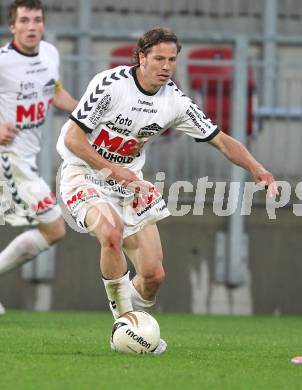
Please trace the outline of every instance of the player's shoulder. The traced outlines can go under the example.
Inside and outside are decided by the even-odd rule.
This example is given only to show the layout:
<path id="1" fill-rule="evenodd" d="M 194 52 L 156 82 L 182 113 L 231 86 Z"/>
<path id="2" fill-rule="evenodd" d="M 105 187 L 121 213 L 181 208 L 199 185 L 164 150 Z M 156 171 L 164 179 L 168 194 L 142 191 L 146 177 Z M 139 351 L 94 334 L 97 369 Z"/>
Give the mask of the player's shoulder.
<path id="1" fill-rule="evenodd" d="M 165 85 L 165 92 L 170 94 L 171 95 L 178 97 L 182 97 L 184 95 L 182 91 L 178 88 L 177 84 L 172 80 L 170 79 Z"/>
<path id="2" fill-rule="evenodd" d="M 170 99 L 173 99 L 181 104 L 188 98 L 184 93 L 177 85 L 173 80 L 169 80 L 166 84 L 163 91 L 164 95 Z"/>
<path id="3" fill-rule="evenodd" d="M 10 56 L 14 51 L 11 47 L 9 43 L 7 43 L 7 44 L 1 47 L 0 48 L 0 56 L 1 60 L 6 59 L 4 58 L 9 58 Z"/>
<path id="4" fill-rule="evenodd" d="M 95 76 L 95 79 L 98 80 L 102 81 L 106 86 L 113 84 L 118 81 L 129 79 L 131 77 L 131 71 L 132 67 L 128 66 L 118 66 L 113 68 L 107 69 L 99 73 Z"/>
<path id="5" fill-rule="evenodd" d="M 40 52 L 44 52 L 49 53 L 49 54 L 59 56 L 57 48 L 52 44 L 46 41 L 42 40 L 41 39 L 39 50 Z"/>
<path id="6" fill-rule="evenodd" d="M 97 85 L 97 88 L 101 90 L 121 90 L 120 85 L 125 82 L 131 78 L 131 67 L 127 66 L 120 66 L 105 70 L 95 75 L 91 82 L 92 85 Z"/>

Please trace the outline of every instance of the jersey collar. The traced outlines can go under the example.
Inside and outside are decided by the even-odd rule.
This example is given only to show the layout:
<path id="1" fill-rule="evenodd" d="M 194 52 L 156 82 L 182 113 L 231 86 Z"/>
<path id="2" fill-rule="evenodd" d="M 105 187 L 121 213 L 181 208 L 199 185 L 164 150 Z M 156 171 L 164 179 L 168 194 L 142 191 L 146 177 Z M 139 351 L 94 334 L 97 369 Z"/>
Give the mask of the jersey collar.
<path id="1" fill-rule="evenodd" d="M 139 91 L 148 96 L 154 96 L 158 91 L 154 92 L 156 93 L 151 93 L 145 90 L 140 84 L 138 80 L 136 72 L 137 66 L 135 66 L 131 68 L 130 72 L 132 75 L 134 79 L 136 85 L 139 90 Z"/>
<path id="2" fill-rule="evenodd" d="M 9 48 L 14 50 L 20 54 L 27 57 L 35 57 L 39 55 L 39 51 L 38 53 L 33 53 L 31 54 L 25 53 L 19 50 L 14 41 L 11 41 L 9 45 Z"/>

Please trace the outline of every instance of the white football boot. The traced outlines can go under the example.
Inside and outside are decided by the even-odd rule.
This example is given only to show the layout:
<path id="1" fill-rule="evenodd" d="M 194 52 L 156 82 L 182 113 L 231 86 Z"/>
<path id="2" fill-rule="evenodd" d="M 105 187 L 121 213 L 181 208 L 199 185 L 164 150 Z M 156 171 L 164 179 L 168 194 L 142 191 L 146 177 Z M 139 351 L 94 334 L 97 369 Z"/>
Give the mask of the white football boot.
<path id="1" fill-rule="evenodd" d="M 4 307 L 1 303 L 0 301 L 0 315 L 4 315 L 5 313 L 6 312 Z"/>
<path id="2" fill-rule="evenodd" d="M 167 343 L 162 339 L 160 339 L 159 344 L 156 348 L 156 349 L 151 352 L 152 354 L 157 355 L 161 354 L 165 352 L 167 348 Z"/>

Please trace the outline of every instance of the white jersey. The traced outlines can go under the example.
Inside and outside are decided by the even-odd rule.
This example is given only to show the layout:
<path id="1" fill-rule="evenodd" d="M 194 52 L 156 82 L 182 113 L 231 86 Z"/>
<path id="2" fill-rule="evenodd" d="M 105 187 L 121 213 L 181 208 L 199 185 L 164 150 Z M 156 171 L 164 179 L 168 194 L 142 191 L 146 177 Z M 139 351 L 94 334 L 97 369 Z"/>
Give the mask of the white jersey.
<path id="1" fill-rule="evenodd" d="M 207 141 L 214 137 L 219 131 L 217 126 L 213 124 L 192 100 L 182 93 L 171 79 L 154 94 L 149 93 L 142 89 L 137 79 L 135 67 L 121 66 L 100 73 L 93 78 L 80 102 L 69 118 L 74 121 L 86 132 L 88 141 L 103 158 L 113 163 L 125 166 L 135 172 L 139 172 L 145 163 L 145 147 L 152 138 L 170 128 L 181 131 L 201 141 Z M 71 163 L 86 164 L 71 152 L 64 144 L 64 139 L 70 120 L 63 127 L 57 145 L 57 149 L 62 158 L 67 162 Z"/>
<path id="2" fill-rule="evenodd" d="M 58 79 L 59 65 L 59 55 L 57 49 L 52 45 L 41 40 L 38 54 L 28 55 L 19 52 L 12 43 L 8 44 L 0 49 L 0 123 L 9 122 L 21 130 L 10 145 L 0 146 L 0 152 L 12 152 L 30 161 L 35 161 L 35 156 L 40 150 L 42 127 L 44 123 L 55 92 L 55 84 Z"/>

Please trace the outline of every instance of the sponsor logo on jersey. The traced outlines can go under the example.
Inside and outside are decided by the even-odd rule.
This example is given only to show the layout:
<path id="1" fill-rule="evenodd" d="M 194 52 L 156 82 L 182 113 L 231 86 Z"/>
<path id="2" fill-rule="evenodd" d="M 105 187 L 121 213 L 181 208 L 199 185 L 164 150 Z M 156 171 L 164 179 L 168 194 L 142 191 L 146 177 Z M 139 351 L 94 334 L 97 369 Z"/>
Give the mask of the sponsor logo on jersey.
<path id="1" fill-rule="evenodd" d="M 155 123 L 152 124 L 147 126 L 139 130 L 138 135 L 136 136 L 141 137 L 148 137 L 152 136 L 156 134 L 161 130 L 162 130 L 162 127 Z"/>
<path id="2" fill-rule="evenodd" d="M 139 151 L 143 146 L 145 142 L 139 142 L 133 138 L 127 139 L 121 136 L 116 136 L 110 137 L 110 133 L 106 130 L 102 129 L 97 137 L 94 141 L 92 145 L 101 156 L 109 161 L 114 162 L 121 164 L 128 164 L 132 162 L 134 158 L 139 156 Z"/>
<path id="3" fill-rule="evenodd" d="M 41 61 L 36 61 L 31 63 L 30 62 L 30 66 L 36 66 L 41 64 L 43 62 Z"/>
<path id="4" fill-rule="evenodd" d="M 128 118 L 124 118 L 123 119 L 122 114 L 120 114 L 116 117 L 115 122 L 116 123 L 120 125 L 128 126 L 129 127 L 133 123 L 132 120 L 127 117 Z"/>
<path id="5" fill-rule="evenodd" d="M 55 81 L 56 80 L 52 79 L 51 80 L 47 82 L 43 88 L 43 95 L 46 96 L 54 96 L 55 92 Z"/>
<path id="6" fill-rule="evenodd" d="M 46 67 L 42 68 L 34 69 L 26 71 L 26 74 L 32 74 L 45 72 L 49 69 Z"/>
<path id="7" fill-rule="evenodd" d="M 100 101 L 89 118 L 89 121 L 95 126 L 96 126 L 101 118 L 108 109 L 109 106 L 111 101 L 111 96 L 108 94 L 106 94 Z M 99 99 L 95 98 L 95 102 L 96 101 Z"/>
<path id="8" fill-rule="evenodd" d="M 106 125 L 108 128 L 109 129 L 123 135 L 128 136 L 131 134 L 131 130 L 125 129 L 120 128 L 116 126 L 113 122 L 109 121 L 106 124 Z"/>
<path id="9" fill-rule="evenodd" d="M 23 104 L 17 105 L 16 110 L 16 127 L 22 130 L 36 128 L 40 127 L 44 122 L 48 111 L 52 103 L 52 99 L 49 99 L 46 106 L 44 102 L 42 101 L 36 103 L 32 103 L 29 107 L 24 106 Z"/>
<path id="10" fill-rule="evenodd" d="M 149 102 L 144 100 L 138 99 L 138 103 L 142 105 L 153 106 L 154 103 L 153 102 Z"/>
<path id="11" fill-rule="evenodd" d="M 37 99 L 38 98 L 38 94 L 35 87 L 35 83 L 30 81 L 29 82 L 25 82 L 21 81 L 19 87 L 20 89 L 17 93 L 17 99 L 18 101 L 23 100 Z"/>
<path id="12" fill-rule="evenodd" d="M 213 125 L 211 121 L 203 112 L 199 110 L 197 106 L 196 105 L 196 109 L 193 105 L 189 105 L 191 106 L 187 109 L 186 113 L 191 119 L 195 126 L 199 129 L 205 134 L 206 134 L 206 130 L 203 128 L 204 126 L 208 128 L 209 129 L 211 129 Z"/>
<path id="13" fill-rule="evenodd" d="M 131 111 L 132 110 L 133 111 L 146 113 L 153 114 L 157 113 L 158 110 L 153 108 L 149 108 L 137 107 L 132 107 Z"/>

